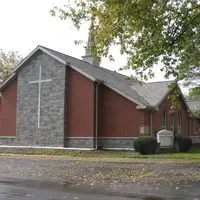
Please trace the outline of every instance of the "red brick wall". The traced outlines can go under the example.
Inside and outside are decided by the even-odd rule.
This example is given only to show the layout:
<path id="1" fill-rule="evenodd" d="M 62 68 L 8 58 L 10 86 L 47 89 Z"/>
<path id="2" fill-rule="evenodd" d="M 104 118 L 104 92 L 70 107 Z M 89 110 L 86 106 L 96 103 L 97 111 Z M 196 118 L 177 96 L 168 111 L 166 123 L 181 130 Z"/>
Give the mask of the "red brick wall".
<path id="1" fill-rule="evenodd" d="M 148 118 L 148 113 L 141 112 L 140 110 L 136 109 L 136 104 L 127 99 L 114 91 L 103 85 L 99 85 L 99 124 L 98 129 L 99 133 L 98 133 L 100 137 L 135 137 L 139 136 L 139 129 L 140 125 L 144 125 L 144 117 L 149 123 Z"/>
<path id="2" fill-rule="evenodd" d="M 189 116 L 188 109 L 184 101 L 183 100 L 182 98 L 180 103 L 181 109 L 182 117 L 183 121 L 182 119 L 183 128 L 183 131 L 184 135 L 190 135 L 189 124 Z"/>
<path id="3" fill-rule="evenodd" d="M 94 82 L 90 80 L 84 76 L 74 70 L 70 68 L 69 67 L 68 75 L 67 106 L 67 136 L 70 137 L 93 137 L 94 131 L 94 126 L 95 122 L 94 117 L 94 109 L 95 111 L 94 99 L 95 91 Z"/>
<path id="4" fill-rule="evenodd" d="M 16 113 L 17 95 L 17 79 L 13 80 L 11 84 L 3 90 L 1 99 L 0 118 L 0 136 L 16 136 Z"/>
<path id="5" fill-rule="evenodd" d="M 171 130 L 171 119 L 170 106 L 171 104 L 167 97 L 166 97 L 160 105 L 158 111 L 154 111 L 152 115 L 152 129 L 158 131 L 162 130 L 162 117 L 163 109 L 166 108 L 167 114 L 167 129 Z M 189 119 L 187 111 L 188 110 L 183 100 L 184 99 L 181 99 L 180 104 L 180 111 L 182 115 L 182 131 L 184 135 L 188 135 L 190 134 L 189 125 Z M 178 131 L 178 113 L 175 113 L 175 130 Z"/>

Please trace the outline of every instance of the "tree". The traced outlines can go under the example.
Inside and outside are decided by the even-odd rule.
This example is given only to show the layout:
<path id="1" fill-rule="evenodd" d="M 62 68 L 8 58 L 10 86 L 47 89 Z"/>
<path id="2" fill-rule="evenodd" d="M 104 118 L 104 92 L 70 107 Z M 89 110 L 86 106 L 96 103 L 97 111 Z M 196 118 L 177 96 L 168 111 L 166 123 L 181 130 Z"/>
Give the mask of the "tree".
<path id="1" fill-rule="evenodd" d="M 198 85 L 197 87 L 191 88 L 187 97 L 187 99 L 200 99 L 200 88 Z"/>
<path id="2" fill-rule="evenodd" d="M 187 97 L 188 100 L 198 100 L 199 102 L 200 96 L 200 86 L 196 86 L 196 87 L 190 89 L 189 93 Z M 196 111 L 192 111 L 192 113 L 191 113 L 193 117 L 195 117 L 200 118 L 200 110 L 194 110 Z"/>
<path id="3" fill-rule="evenodd" d="M 83 23 L 92 20 L 93 27 L 92 34 L 95 38 L 94 45 L 94 55 L 98 57 L 109 57 L 112 61 L 113 57 L 109 50 L 111 46 L 116 45 L 120 47 L 121 54 L 127 56 L 127 62 L 123 69 L 133 69 L 141 79 L 147 79 L 154 76 L 153 67 L 155 64 L 162 63 L 161 70 L 165 72 L 166 79 L 172 74 L 178 80 L 185 79 L 189 73 L 192 77 L 192 72 L 199 68 L 200 64 L 200 0 L 135 0 L 80 0 L 68 0 L 68 3 L 62 8 L 55 7 L 51 12 L 53 16 L 58 15 L 62 19 L 70 19 L 78 30 Z"/>
<path id="4" fill-rule="evenodd" d="M 12 71 L 15 67 L 22 59 L 18 52 L 14 51 L 12 51 L 4 52 L 1 48 L 0 51 L 0 84 L 8 78 Z"/>

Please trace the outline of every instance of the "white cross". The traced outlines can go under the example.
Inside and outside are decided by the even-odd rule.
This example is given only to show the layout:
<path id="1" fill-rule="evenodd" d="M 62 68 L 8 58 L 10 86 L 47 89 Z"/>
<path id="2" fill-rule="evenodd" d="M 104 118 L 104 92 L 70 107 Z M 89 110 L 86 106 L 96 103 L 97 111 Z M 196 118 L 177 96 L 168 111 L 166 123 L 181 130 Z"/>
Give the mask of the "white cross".
<path id="1" fill-rule="evenodd" d="M 49 82 L 53 80 L 52 79 L 48 79 L 44 80 L 41 79 L 42 73 L 42 66 L 40 66 L 39 71 L 39 80 L 35 81 L 31 81 L 29 82 L 30 84 L 39 83 L 38 99 L 38 128 L 40 128 L 40 117 L 41 103 L 41 84 L 45 82 Z"/>

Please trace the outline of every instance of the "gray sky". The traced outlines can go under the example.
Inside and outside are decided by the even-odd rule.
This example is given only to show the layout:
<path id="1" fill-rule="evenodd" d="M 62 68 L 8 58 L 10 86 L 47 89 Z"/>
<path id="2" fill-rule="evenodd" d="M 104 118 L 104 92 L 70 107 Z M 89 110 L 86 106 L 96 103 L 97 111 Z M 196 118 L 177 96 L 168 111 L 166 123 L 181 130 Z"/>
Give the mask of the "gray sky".
<path id="1" fill-rule="evenodd" d="M 84 50 L 83 46 L 78 45 L 78 46 L 74 44 L 74 40 L 87 40 L 88 32 L 88 27 L 84 26 L 79 32 L 73 27 L 71 22 L 67 20 L 63 21 L 58 18 L 51 16 L 49 12 L 54 6 L 61 6 L 65 4 L 67 0 L 1 0 L 0 3 L 0 46 L 4 51 L 13 50 L 19 51 L 22 56 L 24 57 L 32 51 L 37 45 L 41 45 L 57 50 L 74 57 L 81 58 L 82 55 L 84 55 Z M 110 62 L 106 59 L 103 59 L 101 65 L 106 68 L 113 70 L 116 70 L 124 65 L 126 61 L 125 57 L 121 56 L 116 48 L 112 50 L 115 57 L 115 62 Z M 156 77 L 150 81 L 160 81 L 164 80 L 163 74 L 158 70 L 156 70 Z M 122 72 L 128 75 L 132 73 L 129 72 Z"/>

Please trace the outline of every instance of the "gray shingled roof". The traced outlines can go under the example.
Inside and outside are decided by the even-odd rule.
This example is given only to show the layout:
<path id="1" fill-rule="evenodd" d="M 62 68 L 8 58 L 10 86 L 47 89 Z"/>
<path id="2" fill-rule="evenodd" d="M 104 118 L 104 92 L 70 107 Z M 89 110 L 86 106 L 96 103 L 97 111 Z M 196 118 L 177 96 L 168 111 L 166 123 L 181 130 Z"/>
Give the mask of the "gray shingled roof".
<path id="1" fill-rule="evenodd" d="M 162 82 L 155 82 L 147 83 L 132 85 L 131 87 L 134 89 L 142 96 L 153 106 L 158 106 L 158 105 L 166 95 L 169 91 L 169 85 L 175 81 L 164 81 Z"/>
<path id="2" fill-rule="evenodd" d="M 138 94 L 138 92 L 130 87 L 129 86 L 129 85 L 137 82 L 136 80 L 125 80 L 125 76 L 122 75 L 116 72 L 111 71 L 102 67 L 96 66 L 82 60 L 69 56 L 51 49 L 45 47 L 41 47 L 43 48 L 50 52 L 50 53 L 63 60 L 78 68 L 82 71 L 97 79 L 98 80 L 105 82 L 104 83 L 109 85 L 124 93 L 126 95 L 140 103 L 148 107 L 151 107 L 150 103 L 146 100 L 145 99 L 145 98 Z"/>
<path id="3" fill-rule="evenodd" d="M 94 80 L 98 80 L 103 82 L 103 84 L 118 92 L 120 94 L 133 101 L 142 108 L 152 108 L 158 105 L 159 102 L 165 97 L 169 90 L 168 85 L 173 81 L 158 82 L 150 83 L 142 83 L 142 87 L 137 80 L 125 80 L 126 76 L 116 72 L 106 69 L 102 67 L 96 66 L 84 61 L 67 55 L 48 48 L 41 46 L 39 46 L 29 54 L 18 66 L 14 71 L 10 78 L 6 81 L 0 86 L 0 92 L 12 81 L 12 79 L 16 77 L 18 72 L 20 71 L 27 59 L 29 59 L 37 50 L 41 50 L 47 53 L 57 59 L 64 64 L 67 63 L 73 68 L 74 67 L 79 71 L 88 76 L 94 78 Z"/>
<path id="4" fill-rule="evenodd" d="M 189 106 L 189 107 L 191 110 L 192 111 L 200 111 L 200 99 L 196 99 L 194 100 L 187 100 L 187 102 Z"/>

